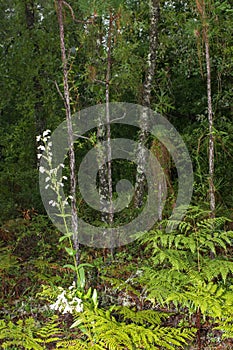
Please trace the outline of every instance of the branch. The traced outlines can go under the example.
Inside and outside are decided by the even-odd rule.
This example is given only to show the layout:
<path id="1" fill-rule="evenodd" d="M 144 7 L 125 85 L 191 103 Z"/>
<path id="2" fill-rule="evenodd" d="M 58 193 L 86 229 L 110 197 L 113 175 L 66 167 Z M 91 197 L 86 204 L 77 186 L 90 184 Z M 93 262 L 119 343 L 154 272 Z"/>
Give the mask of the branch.
<path id="1" fill-rule="evenodd" d="M 95 18 L 97 17 L 97 14 L 95 13 L 94 12 L 93 19 L 85 21 L 80 20 L 76 19 L 75 15 L 74 14 L 73 8 L 65 1 L 64 0 L 62 1 L 65 6 L 69 8 L 67 9 L 69 9 L 73 20 L 78 23 L 93 23 Z"/>
<path id="2" fill-rule="evenodd" d="M 65 103 L 65 99 L 64 96 L 61 91 L 56 81 L 54 81 L 56 88 L 60 96 L 64 103 Z"/>

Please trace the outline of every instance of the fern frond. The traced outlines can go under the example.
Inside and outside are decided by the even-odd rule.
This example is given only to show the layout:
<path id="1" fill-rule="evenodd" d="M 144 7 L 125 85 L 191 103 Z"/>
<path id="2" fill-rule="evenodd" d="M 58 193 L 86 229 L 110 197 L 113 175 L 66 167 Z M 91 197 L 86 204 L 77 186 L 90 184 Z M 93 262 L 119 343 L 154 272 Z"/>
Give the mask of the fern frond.
<path id="1" fill-rule="evenodd" d="M 0 340 L 3 340 L 2 347 L 6 348 L 9 346 L 15 345 L 20 346 L 24 349 L 42 350 L 46 348 L 43 345 L 57 341 L 60 339 L 56 336 L 61 330 L 57 327 L 56 316 L 54 316 L 47 324 L 39 329 L 34 319 L 30 317 L 24 321 L 20 320 L 15 324 L 11 321 L 7 323 L 3 320 L 0 320 Z"/>
<path id="2" fill-rule="evenodd" d="M 41 350 L 45 349 L 33 338 L 33 331 L 35 326 L 35 322 L 33 318 L 30 318 L 25 321 L 25 325 L 22 320 L 19 320 L 16 325 L 11 321 L 7 324 L 4 320 L 0 320 L 0 339 L 5 341 L 2 343 L 2 347 L 5 348 L 15 345 L 20 346 L 27 350 L 33 349 L 36 350 Z"/>
<path id="3" fill-rule="evenodd" d="M 160 316 L 158 312 L 150 310 L 137 311 L 133 311 L 126 307 L 116 307 L 116 306 L 107 311 L 99 309 L 95 310 L 87 310 L 80 314 L 78 318 L 72 326 L 72 328 L 77 327 L 88 337 L 89 344 L 104 345 L 101 349 L 121 350 L 150 349 L 159 349 L 162 347 L 165 349 L 174 349 L 175 345 L 180 346 L 184 345 L 193 335 L 193 330 L 184 330 L 161 326 L 161 319 L 166 316 L 163 312 Z"/>
<path id="4" fill-rule="evenodd" d="M 53 316 L 51 320 L 45 325 L 35 332 L 36 337 L 38 338 L 34 339 L 39 343 L 43 343 L 45 344 L 55 342 L 60 339 L 57 335 L 61 333 L 61 329 L 58 327 L 57 316 Z"/>
<path id="5" fill-rule="evenodd" d="M 152 310 L 144 310 L 136 311 L 132 310 L 127 307 L 116 306 L 115 308 L 114 306 L 114 310 L 118 311 L 119 314 L 123 316 L 123 319 L 125 322 L 130 321 L 140 325 L 144 325 L 147 324 L 156 326 L 161 324 L 162 323 L 162 319 L 168 318 L 170 314 L 166 313 L 159 312 Z"/>
<path id="6" fill-rule="evenodd" d="M 84 341 L 81 339 L 75 339 L 77 340 L 61 341 L 56 344 L 56 348 L 62 350 L 89 350 L 90 348 L 91 347 L 93 349 L 100 349 L 93 346 L 94 347 L 90 346 L 89 342 Z"/>
<path id="7" fill-rule="evenodd" d="M 221 276 L 224 283 L 226 283 L 227 276 L 231 273 L 232 275 L 233 271 L 233 262 L 227 260 L 220 257 L 213 259 L 206 258 L 202 259 L 202 264 L 201 262 L 202 268 L 202 276 L 208 280 L 209 282 L 214 278 L 220 277 Z"/>
<path id="8" fill-rule="evenodd" d="M 198 309 L 200 309 L 203 315 L 209 315 L 212 317 L 219 318 L 223 317 L 224 305 L 224 298 L 225 290 L 217 285 L 211 282 L 207 284 L 201 282 L 193 286 L 190 286 L 187 290 L 180 292 L 175 292 L 171 293 L 169 297 L 167 298 L 166 303 L 168 304 L 172 301 L 176 305 L 180 304 L 184 307 L 188 307 L 191 313 L 195 312 Z"/>

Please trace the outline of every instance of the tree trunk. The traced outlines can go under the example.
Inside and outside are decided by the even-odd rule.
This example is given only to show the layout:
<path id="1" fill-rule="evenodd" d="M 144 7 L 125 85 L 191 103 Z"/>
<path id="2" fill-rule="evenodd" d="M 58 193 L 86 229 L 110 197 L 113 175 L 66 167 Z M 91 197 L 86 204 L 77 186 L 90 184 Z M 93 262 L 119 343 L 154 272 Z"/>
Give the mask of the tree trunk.
<path id="1" fill-rule="evenodd" d="M 112 171 L 111 166 L 112 164 L 111 159 L 112 158 L 111 141 L 110 117 L 109 102 L 110 102 L 109 93 L 110 93 L 109 88 L 111 72 L 111 56 L 112 42 L 111 44 L 112 38 L 112 33 L 113 21 L 114 19 L 111 12 L 110 15 L 109 24 L 108 41 L 107 46 L 108 50 L 107 59 L 107 63 L 106 80 L 105 78 L 106 84 L 105 94 L 106 96 L 106 125 L 107 133 L 106 131 L 107 141 L 107 165 L 108 181 L 109 201 L 110 205 L 109 210 L 109 215 L 108 219 L 109 221 L 109 225 L 112 226 L 113 224 L 114 219 L 113 206 L 113 199 L 112 178 Z M 111 243 L 111 253 L 113 256 L 113 250 L 114 248 Z"/>
<path id="2" fill-rule="evenodd" d="M 150 4 L 150 16 L 151 20 L 150 27 L 150 40 L 149 51 L 147 61 L 148 66 L 145 79 L 143 93 L 143 106 L 150 107 L 150 102 L 152 86 L 152 82 L 154 77 L 156 58 L 156 52 L 158 45 L 158 25 L 160 14 L 160 0 L 152 0 Z M 140 125 L 139 145 L 137 165 L 137 169 L 135 189 L 135 196 L 134 203 L 136 208 L 140 208 L 143 203 L 143 198 L 145 182 L 145 176 L 144 172 L 146 161 L 144 151 L 142 147 L 145 144 L 147 136 L 146 130 L 147 120 L 147 113 L 146 109 L 141 118 Z"/>
<path id="3" fill-rule="evenodd" d="M 202 27 L 203 37 L 205 45 L 206 73 L 207 71 L 207 91 L 208 111 L 209 133 L 209 193 L 210 203 L 211 217 L 215 217 L 215 211 L 216 207 L 215 200 L 214 174 L 214 145 L 213 122 L 212 98 L 211 87 L 211 75 L 210 52 L 209 43 L 208 26 L 206 14 L 205 1 L 203 0 L 196 0 L 197 9 L 199 13 L 202 23 Z"/>
<path id="4" fill-rule="evenodd" d="M 97 136 L 99 141 L 104 141 L 106 138 L 106 149 L 100 146 L 98 150 L 98 156 L 100 164 L 104 164 L 100 167 L 99 174 L 99 182 L 100 204 L 101 213 L 102 217 L 102 221 L 112 226 L 114 220 L 113 205 L 112 173 L 111 164 L 112 153 L 111 148 L 111 139 L 110 116 L 110 110 L 109 106 L 110 100 L 110 90 L 109 83 L 110 85 L 111 67 L 111 60 L 112 38 L 112 33 L 114 17 L 110 12 L 109 27 L 107 41 L 107 66 L 105 78 L 105 100 L 106 104 L 105 115 L 105 120 L 103 121 L 99 120 L 99 123 L 97 131 Z M 113 247 L 111 247 L 111 253 L 113 256 Z M 108 208 L 106 208 L 107 201 L 109 204 Z M 104 150 L 106 150 L 106 154 L 104 154 Z M 106 124 L 106 126 L 102 124 Z"/>
<path id="5" fill-rule="evenodd" d="M 205 46 L 206 63 L 207 73 L 207 90 L 208 106 L 208 110 L 209 132 L 209 190 L 210 204 L 211 216 L 215 218 L 215 197 L 214 176 L 214 145 L 213 124 L 212 99 L 211 88 L 211 74 L 210 59 L 209 46 L 208 31 L 207 27 L 204 28 Z"/>
<path id="6" fill-rule="evenodd" d="M 75 158 L 74 147 L 73 134 L 72 119 L 70 103 L 70 99 L 68 79 L 68 70 L 66 52 L 64 36 L 64 32 L 63 15 L 62 11 L 63 9 L 63 0 L 57 0 L 57 9 L 58 19 L 60 34 L 60 41 L 61 55 L 63 67 L 63 74 L 64 96 L 64 102 L 66 114 L 67 127 L 68 131 L 69 158 L 70 172 L 70 190 L 71 198 L 72 220 L 73 242 L 76 253 L 76 260 L 77 266 L 79 263 L 79 252 L 78 229 L 78 222 L 76 200 L 76 186 L 75 163 Z"/>
<path id="7" fill-rule="evenodd" d="M 108 215 L 107 211 L 106 202 L 108 198 L 108 184 L 107 177 L 108 179 L 107 171 L 107 167 L 105 163 L 105 161 L 106 157 L 104 153 L 104 148 L 99 144 L 104 141 L 106 136 L 106 129 L 105 125 L 103 125 L 101 120 L 98 121 L 99 124 L 97 128 L 97 139 L 99 143 L 98 149 L 98 153 L 99 173 L 99 185 L 100 205 L 101 217 L 101 221 L 106 224 L 108 223 Z"/>

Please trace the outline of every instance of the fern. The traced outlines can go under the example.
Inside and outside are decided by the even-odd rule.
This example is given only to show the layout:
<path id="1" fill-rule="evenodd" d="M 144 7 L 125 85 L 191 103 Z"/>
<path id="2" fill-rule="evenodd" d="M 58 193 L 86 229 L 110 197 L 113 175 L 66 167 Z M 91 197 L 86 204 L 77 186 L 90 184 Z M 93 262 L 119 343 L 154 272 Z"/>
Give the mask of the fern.
<path id="1" fill-rule="evenodd" d="M 184 307 L 188 307 L 190 314 L 195 313 L 199 308 L 203 315 L 208 315 L 214 317 L 214 318 L 223 317 L 224 315 L 223 311 L 224 307 L 224 300 L 223 295 L 225 294 L 225 290 L 212 282 L 208 284 L 202 283 L 204 284 L 198 283 L 194 286 L 190 286 L 187 290 L 180 292 L 172 292 L 164 303 L 168 303 L 172 301 L 174 305 L 180 304 Z"/>
<path id="2" fill-rule="evenodd" d="M 98 346 L 97 348 L 94 343 L 93 346 L 90 346 L 90 344 L 85 341 L 81 339 L 77 339 L 75 340 L 65 341 L 61 341 L 58 343 L 57 344 L 56 348 L 62 350 L 86 350 L 90 349 L 90 347 L 93 349 L 102 349 Z"/>
<path id="3" fill-rule="evenodd" d="M 56 317 L 53 317 L 48 323 L 47 325 L 38 329 L 35 321 L 33 318 L 29 318 L 24 321 L 20 320 L 15 324 L 11 321 L 7 323 L 3 320 L 0 320 L 0 340 L 3 340 L 2 344 L 2 348 L 6 349 L 10 346 L 16 345 L 20 346 L 24 349 L 42 350 L 45 349 L 44 344 L 51 343 L 56 341 L 60 339 L 55 335 L 60 331 L 57 326 Z"/>
<path id="4" fill-rule="evenodd" d="M 231 315 L 226 317 L 222 320 L 219 321 L 219 325 L 215 327 L 214 328 L 214 329 L 221 330 L 223 333 L 222 338 L 224 339 L 229 338 L 233 338 L 233 308 L 231 308 Z"/>
<path id="5" fill-rule="evenodd" d="M 161 318 L 169 317 L 163 313 L 159 314 L 158 312 L 150 310 L 136 311 L 131 310 L 126 307 L 117 307 L 115 306 L 108 310 L 97 309 L 95 310 L 87 310 L 78 316 L 72 327 L 78 327 L 85 335 L 87 337 L 86 342 L 91 348 L 94 343 L 94 348 L 99 349 L 126 349 L 130 350 L 139 349 L 161 349 L 161 347 L 165 349 L 175 349 L 176 345 L 182 347 L 193 335 L 193 330 L 182 329 L 178 328 L 165 327 L 161 325 Z M 78 345 L 77 349 L 82 348 L 81 343 L 78 339 L 77 343 Z M 59 343 L 57 346 L 60 347 Z"/>
<path id="6" fill-rule="evenodd" d="M 221 330 L 223 333 L 223 338 L 233 338 L 233 288 L 232 285 L 230 289 L 226 294 L 225 292 L 224 299 L 225 303 L 224 304 L 224 317 L 218 321 L 219 325 L 214 328 L 215 329 Z"/>
<path id="7" fill-rule="evenodd" d="M 35 340 L 39 343 L 41 343 L 46 344 L 55 342 L 61 338 L 57 337 L 57 336 L 61 331 L 59 327 L 58 329 L 58 322 L 56 322 L 57 317 L 55 315 L 47 324 L 39 329 L 35 332 L 36 338 Z"/>
<path id="8" fill-rule="evenodd" d="M 231 278 L 233 271 L 233 262 L 227 258 L 230 252 L 233 235 L 232 231 L 224 231 L 225 222 L 229 219 L 223 217 L 215 218 L 208 217 L 208 212 L 200 210 L 198 207 L 191 207 L 183 221 L 179 223 L 178 222 L 171 222 L 171 227 L 176 223 L 177 229 L 167 233 L 164 228 L 168 226 L 166 221 L 160 223 L 160 229 L 150 231 L 140 239 L 142 244 L 146 245 L 146 250 L 151 254 L 151 258 L 145 261 L 144 272 L 140 278 L 141 284 L 146 285 L 148 299 L 154 303 L 166 304 L 167 306 L 172 305 L 183 309 L 188 308 L 190 314 L 200 310 L 204 316 L 208 315 L 218 319 L 223 319 L 225 315 L 225 305 L 227 299 L 228 301 L 228 306 L 232 307 L 233 303 L 229 293 L 229 278 Z"/>
<path id="9" fill-rule="evenodd" d="M 25 349 L 43 350 L 43 347 L 40 345 L 34 340 L 33 333 L 35 326 L 35 322 L 33 318 L 28 318 L 25 322 L 25 323 L 21 320 L 18 321 L 16 325 L 10 321 L 7 325 L 4 320 L 0 320 L 0 339 L 5 341 L 2 344 L 2 348 L 5 349 L 10 346 L 14 345 L 21 346 Z"/>
<path id="10" fill-rule="evenodd" d="M 127 307 L 116 306 L 114 309 L 117 310 L 119 314 L 123 316 L 123 320 L 127 322 L 128 321 L 132 321 L 132 319 L 134 323 L 142 325 L 146 325 L 147 324 L 156 326 L 161 324 L 162 323 L 162 319 L 168 318 L 170 314 L 161 312 L 156 312 L 152 310 L 146 310 L 136 311 L 132 310 Z"/>

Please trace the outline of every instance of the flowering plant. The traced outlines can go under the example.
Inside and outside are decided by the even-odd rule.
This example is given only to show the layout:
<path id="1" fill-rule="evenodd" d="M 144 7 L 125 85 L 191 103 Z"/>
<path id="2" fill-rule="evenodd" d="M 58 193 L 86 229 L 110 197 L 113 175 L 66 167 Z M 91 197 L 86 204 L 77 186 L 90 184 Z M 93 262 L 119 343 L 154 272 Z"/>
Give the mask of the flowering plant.
<path id="1" fill-rule="evenodd" d="M 76 295 L 75 283 L 73 283 L 73 285 L 68 288 L 68 290 L 65 289 L 61 287 L 57 287 L 61 292 L 57 297 L 57 298 L 55 303 L 50 305 L 50 309 L 55 310 L 56 310 L 63 313 L 63 314 L 68 313 L 72 314 L 74 311 L 79 313 L 83 311 L 83 304 L 82 299 L 78 298 Z"/>
<path id="2" fill-rule="evenodd" d="M 39 170 L 44 176 L 45 180 L 45 190 L 50 190 L 53 197 L 49 202 L 49 206 L 56 208 L 57 214 L 63 221 L 63 227 L 65 228 L 65 232 L 59 240 L 60 243 L 67 238 L 69 247 L 66 246 L 65 249 L 69 256 L 71 256 L 73 260 L 73 264 L 67 264 L 63 267 L 73 269 L 76 278 L 71 287 L 66 290 L 62 287 L 58 287 L 60 293 L 57 297 L 56 302 L 50 306 L 50 308 L 64 313 L 68 312 L 71 313 L 74 311 L 81 312 L 83 308 L 82 299 L 86 299 L 90 298 L 92 294 L 92 299 L 95 305 L 97 305 L 97 293 L 95 289 L 92 293 L 90 289 L 85 295 L 85 284 L 86 286 L 85 272 L 84 268 L 88 266 L 93 267 L 92 265 L 87 263 L 77 264 L 77 261 L 75 257 L 76 252 L 73 246 L 72 238 L 73 234 L 68 227 L 67 220 L 70 215 L 67 213 L 66 209 L 68 205 L 68 200 L 73 198 L 69 195 L 65 198 L 62 194 L 62 190 L 64 186 L 64 182 L 68 178 L 62 174 L 62 170 L 66 166 L 62 163 L 55 167 L 53 165 L 53 160 L 52 143 L 50 134 L 51 130 L 45 130 L 42 135 L 37 136 L 36 140 L 40 143 L 38 147 L 38 152 L 37 156 L 39 161 L 40 161 Z"/>

